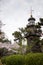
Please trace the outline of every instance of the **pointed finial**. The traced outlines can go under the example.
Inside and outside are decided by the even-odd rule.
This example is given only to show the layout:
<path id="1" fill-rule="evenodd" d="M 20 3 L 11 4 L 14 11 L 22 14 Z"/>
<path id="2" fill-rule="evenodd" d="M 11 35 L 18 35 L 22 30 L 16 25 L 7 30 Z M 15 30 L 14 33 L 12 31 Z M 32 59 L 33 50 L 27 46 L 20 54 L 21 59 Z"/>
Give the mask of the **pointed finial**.
<path id="1" fill-rule="evenodd" d="M 32 14 L 34 10 L 33 11 L 31 6 L 31 16 L 32 18 Z"/>

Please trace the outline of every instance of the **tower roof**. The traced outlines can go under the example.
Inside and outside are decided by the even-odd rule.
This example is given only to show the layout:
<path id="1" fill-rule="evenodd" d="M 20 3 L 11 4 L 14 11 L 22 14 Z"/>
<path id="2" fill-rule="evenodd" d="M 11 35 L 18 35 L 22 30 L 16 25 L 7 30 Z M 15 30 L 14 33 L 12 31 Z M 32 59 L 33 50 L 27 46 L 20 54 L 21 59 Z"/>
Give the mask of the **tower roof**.
<path id="1" fill-rule="evenodd" d="M 28 20 L 28 21 L 33 20 L 35 21 L 35 17 L 34 19 L 32 15 L 31 16 Z"/>

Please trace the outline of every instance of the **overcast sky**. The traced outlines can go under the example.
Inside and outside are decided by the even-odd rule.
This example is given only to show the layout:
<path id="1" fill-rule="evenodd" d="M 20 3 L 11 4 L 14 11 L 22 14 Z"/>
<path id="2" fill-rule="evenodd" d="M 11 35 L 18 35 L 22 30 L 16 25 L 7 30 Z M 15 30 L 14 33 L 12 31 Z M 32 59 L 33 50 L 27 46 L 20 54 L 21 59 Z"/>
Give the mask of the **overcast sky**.
<path id="1" fill-rule="evenodd" d="M 25 27 L 28 22 L 27 20 L 30 16 L 31 6 L 34 11 L 33 12 L 33 16 L 38 19 L 38 18 L 43 17 L 43 0 L 0 0 L 0 20 L 5 24 L 6 24 L 3 28 L 4 33 L 5 32 L 9 39 L 10 39 L 14 38 L 12 37 L 12 33 L 16 30 L 18 30 L 18 28 L 23 27 Z"/>

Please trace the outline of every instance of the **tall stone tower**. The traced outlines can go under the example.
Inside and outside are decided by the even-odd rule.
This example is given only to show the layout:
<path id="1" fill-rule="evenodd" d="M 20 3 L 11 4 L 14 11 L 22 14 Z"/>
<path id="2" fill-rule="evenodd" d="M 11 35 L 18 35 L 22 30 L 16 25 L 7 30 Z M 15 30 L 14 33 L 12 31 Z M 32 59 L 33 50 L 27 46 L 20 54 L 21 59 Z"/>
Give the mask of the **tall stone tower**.
<path id="1" fill-rule="evenodd" d="M 41 52 L 40 46 L 41 47 L 39 42 L 41 35 L 42 31 L 41 30 L 41 26 L 37 24 L 35 24 L 35 19 L 32 15 L 32 13 L 29 19 L 28 18 L 28 23 L 26 27 L 26 32 L 25 36 L 27 40 L 27 43 L 28 47 L 32 48 L 28 51 L 33 51 L 33 52 L 38 51 L 36 52 Z M 40 49 L 40 50 L 39 51 L 39 49 Z M 34 50 L 35 50 L 36 51 L 34 51 Z"/>
<path id="2" fill-rule="evenodd" d="M 27 44 L 30 45 L 33 39 L 34 33 L 35 35 L 34 29 L 35 31 L 35 25 L 34 27 L 35 23 L 35 18 L 33 18 L 32 14 L 28 20 L 28 23 L 26 27 L 27 32 L 26 35 L 27 40 Z"/>

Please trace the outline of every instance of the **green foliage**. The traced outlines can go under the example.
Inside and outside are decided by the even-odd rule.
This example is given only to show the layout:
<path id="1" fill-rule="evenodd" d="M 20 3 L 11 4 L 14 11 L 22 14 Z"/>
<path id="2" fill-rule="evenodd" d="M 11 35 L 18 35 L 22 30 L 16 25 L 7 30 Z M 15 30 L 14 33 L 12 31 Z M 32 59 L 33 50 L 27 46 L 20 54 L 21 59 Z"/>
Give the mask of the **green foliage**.
<path id="1" fill-rule="evenodd" d="M 0 61 L 0 65 L 2 65 L 1 59 Z"/>
<path id="2" fill-rule="evenodd" d="M 0 48 L 0 57 L 5 56 L 7 54 L 8 50 L 9 49 L 4 48 Z"/>
<path id="3" fill-rule="evenodd" d="M 7 39 L 6 39 L 2 41 L 4 42 L 3 43 L 7 42 L 11 43 L 12 42 Z"/>
<path id="4" fill-rule="evenodd" d="M 0 42 L 3 42 L 3 39 L 0 39 Z"/>
<path id="5" fill-rule="evenodd" d="M 16 31 L 12 34 L 15 38 L 14 41 L 17 41 L 18 39 L 18 44 L 21 45 L 22 45 L 22 37 L 21 32 L 17 31 Z"/>
<path id="6" fill-rule="evenodd" d="M 8 65 L 43 65 L 43 53 L 30 53 L 26 55 L 14 55 L 5 57 L 1 59 L 2 63 Z"/>
<path id="7" fill-rule="evenodd" d="M 22 36 L 20 32 L 16 31 L 11 35 L 14 35 L 15 38 L 22 38 Z"/>
<path id="8" fill-rule="evenodd" d="M 43 54 L 37 53 L 36 54 L 30 53 L 32 54 L 28 54 L 26 57 L 26 65 L 43 65 Z"/>
<path id="9" fill-rule="evenodd" d="M 2 63 L 6 64 L 7 65 L 24 65 L 24 61 L 22 60 L 24 60 L 23 56 L 19 55 L 15 55 L 17 56 L 14 55 L 12 56 L 10 56 L 2 59 Z"/>
<path id="10" fill-rule="evenodd" d="M 25 31 L 25 29 L 23 28 L 19 28 L 19 29 L 23 34 Z"/>
<path id="11" fill-rule="evenodd" d="M 11 42 L 9 40 L 5 38 L 5 33 L 1 31 L 0 32 L 0 42 L 4 43 L 7 42 Z"/>
<path id="12" fill-rule="evenodd" d="M 43 40 L 42 38 L 41 43 L 43 46 Z"/>

